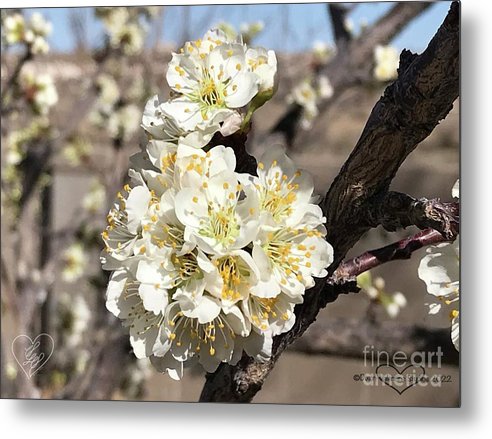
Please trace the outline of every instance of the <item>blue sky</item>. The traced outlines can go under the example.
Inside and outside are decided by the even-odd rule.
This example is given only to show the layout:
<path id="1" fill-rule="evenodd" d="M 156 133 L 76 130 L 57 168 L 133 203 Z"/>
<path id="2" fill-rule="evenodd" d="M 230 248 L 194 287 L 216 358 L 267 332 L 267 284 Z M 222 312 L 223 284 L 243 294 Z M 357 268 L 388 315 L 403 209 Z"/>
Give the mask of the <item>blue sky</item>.
<path id="1" fill-rule="evenodd" d="M 221 21 L 227 21 L 238 27 L 243 22 L 262 20 L 266 26 L 262 34 L 255 40 L 256 44 L 281 51 L 300 51 L 310 48 L 314 40 L 332 42 L 331 30 L 324 4 L 265 4 L 261 5 L 174 6 L 166 7 L 160 40 L 168 42 L 178 42 L 182 36 L 182 25 L 185 8 L 190 8 L 188 12 L 190 18 L 189 35 L 192 39 L 200 37 L 206 29 Z M 443 20 L 449 8 L 450 1 L 438 1 L 416 19 L 394 40 L 393 44 L 399 49 L 407 48 L 418 52 L 423 50 Z M 39 10 L 53 22 L 54 31 L 50 37 L 52 49 L 58 51 L 72 51 L 74 43 L 69 24 L 69 15 L 71 8 L 28 9 L 27 15 Z M 393 3 L 387 2 L 376 2 L 372 3 L 362 3 L 349 15 L 357 30 L 362 19 L 371 24 L 392 7 Z M 95 47 L 101 41 L 102 29 L 99 22 L 93 18 L 93 8 L 80 8 L 86 18 L 90 44 Z"/>

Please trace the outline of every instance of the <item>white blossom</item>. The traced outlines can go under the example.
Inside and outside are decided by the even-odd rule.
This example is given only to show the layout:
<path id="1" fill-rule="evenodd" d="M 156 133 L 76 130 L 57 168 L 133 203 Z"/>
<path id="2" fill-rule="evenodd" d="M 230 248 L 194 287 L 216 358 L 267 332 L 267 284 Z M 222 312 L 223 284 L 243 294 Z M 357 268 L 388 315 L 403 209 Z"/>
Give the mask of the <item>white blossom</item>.
<path id="1" fill-rule="evenodd" d="M 302 296 L 306 288 L 314 286 L 314 277 L 324 277 L 327 273 L 325 269 L 333 260 L 333 249 L 323 237 L 326 232 L 323 226 L 318 229 L 302 225 L 298 228 L 283 227 L 277 228 L 263 227 L 258 236 L 253 248 L 253 259 L 258 267 L 261 282 L 251 290 L 255 295 L 268 298 L 277 296 L 281 291 L 291 297 Z"/>
<path id="2" fill-rule="evenodd" d="M 386 82 L 395 79 L 397 76 L 397 71 L 399 64 L 399 56 L 398 52 L 395 47 L 389 46 L 385 46 L 377 45 L 374 51 L 374 62 L 375 60 L 374 77 L 379 81 Z"/>
<path id="3" fill-rule="evenodd" d="M 69 314 L 70 322 L 70 326 L 65 334 L 67 345 L 73 349 L 80 345 L 83 341 L 85 332 L 89 325 L 89 323 L 92 317 L 92 312 L 85 298 L 81 295 L 74 295 L 67 293 L 61 294 L 60 303 Z"/>
<path id="4" fill-rule="evenodd" d="M 250 329 L 241 311 L 235 306 L 221 312 L 209 322 L 201 324 L 198 318 L 188 318 L 181 310 L 178 303 L 174 302 L 167 309 L 163 324 L 159 332 L 159 336 L 154 348 L 154 356 L 177 360 L 183 362 L 195 356 L 207 372 L 214 372 L 222 361 L 231 364 L 236 364 L 240 358 L 235 349 L 235 339 L 239 336 L 247 336 Z"/>
<path id="5" fill-rule="evenodd" d="M 136 261 L 130 261 L 113 271 L 107 288 L 106 305 L 107 309 L 114 315 L 122 320 L 124 325 L 129 327 L 130 337 L 130 342 L 133 348 L 135 356 L 139 358 L 151 357 L 159 329 L 164 320 L 163 314 L 156 314 L 146 309 L 139 294 L 140 283 L 136 279 Z M 108 266 L 116 267 L 110 256 L 105 261 Z"/>
<path id="6" fill-rule="evenodd" d="M 45 37 L 51 34 L 52 30 L 52 24 L 43 18 L 42 14 L 35 12 L 30 16 L 29 26 L 36 36 Z"/>
<path id="7" fill-rule="evenodd" d="M 263 21 L 255 21 L 257 22 L 245 23 L 240 24 L 240 31 L 244 42 L 248 44 L 260 33 L 263 31 L 265 25 Z"/>
<path id="8" fill-rule="evenodd" d="M 7 15 L 4 19 L 2 25 L 3 34 L 5 39 L 6 43 L 11 45 L 25 41 L 26 24 L 23 16 L 18 13 Z"/>
<path id="9" fill-rule="evenodd" d="M 140 115 L 140 109 L 134 104 L 128 104 L 112 112 L 108 121 L 107 127 L 110 137 L 117 139 L 122 139 L 123 141 L 127 141 L 135 134 L 139 127 Z"/>
<path id="10" fill-rule="evenodd" d="M 460 285 L 459 274 L 460 268 L 459 236 L 453 243 L 443 243 L 429 247 L 426 251 L 426 255 L 422 258 L 418 270 L 419 278 L 423 280 L 426 284 L 428 293 L 436 299 L 428 304 L 429 310 L 429 314 L 447 313 L 451 324 L 451 338 L 457 350 L 459 350 L 459 345 Z M 453 196 L 459 198 L 459 179 L 453 187 Z"/>
<path id="11" fill-rule="evenodd" d="M 80 279 L 83 275 L 87 266 L 87 256 L 81 243 L 75 243 L 66 249 L 63 254 L 63 262 L 62 277 L 64 281 L 72 283 Z"/>
<path id="12" fill-rule="evenodd" d="M 246 106 L 258 92 L 258 76 L 248 71 L 244 45 L 234 43 L 223 43 L 220 39 L 213 42 L 197 40 L 194 44 L 187 45 L 184 54 L 174 54 L 167 73 L 167 80 L 171 88 L 176 92 L 177 96 L 173 99 L 164 104 L 165 111 L 174 115 L 180 124 L 187 130 L 193 130 L 197 127 L 205 127 L 209 125 L 217 125 L 233 115 L 236 109 Z M 201 45 L 216 45 L 209 53 L 199 53 Z"/>
<path id="13" fill-rule="evenodd" d="M 242 109 L 248 105 L 258 93 L 262 102 L 255 103 L 255 109 L 273 95 L 274 78 L 276 71 L 276 60 L 274 52 L 260 48 L 250 49 L 241 42 L 230 40 L 223 31 L 216 30 L 208 32 L 202 39 L 186 43 L 181 54 L 174 53 L 167 72 L 167 80 L 176 96 L 163 105 L 164 112 L 173 115 L 180 125 L 187 131 L 215 127 L 215 132 L 231 117 L 237 119 L 238 115 L 242 115 Z M 231 134 L 229 122 L 227 135 Z"/>
<path id="14" fill-rule="evenodd" d="M 317 105 L 317 96 L 316 91 L 308 80 L 305 80 L 293 88 L 291 92 L 287 97 L 287 103 L 295 103 L 303 108 L 303 112 L 301 122 L 302 129 L 307 129 L 311 127 L 313 120 L 315 119 L 319 112 Z"/>
<path id="15" fill-rule="evenodd" d="M 69 163 L 72 166 L 78 166 L 83 162 L 89 159 L 93 150 L 92 144 L 80 137 L 74 137 L 67 142 L 63 148 L 62 153 L 64 157 Z"/>
<path id="16" fill-rule="evenodd" d="M 176 215 L 185 226 L 185 240 L 198 244 L 207 253 L 222 255 L 230 251 L 240 249 L 250 243 L 254 238 L 258 224 L 258 211 L 254 209 L 257 205 L 256 198 L 251 190 L 242 200 L 243 191 L 236 174 L 228 172 L 222 172 L 204 181 L 201 187 L 195 188 L 183 188 L 176 196 Z"/>
<path id="17" fill-rule="evenodd" d="M 460 184 L 459 179 L 458 179 L 453 186 L 452 190 L 452 194 L 453 198 L 459 198 L 460 194 Z"/>
<path id="18" fill-rule="evenodd" d="M 118 193 L 118 200 L 114 205 L 107 217 L 108 226 L 102 234 L 102 237 L 106 245 L 106 253 L 118 260 L 124 260 L 133 255 L 138 254 L 142 251 L 142 247 L 135 248 L 135 245 L 140 236 L 142 225 L 148 213 L 149 204 L 157 204 L 159 201 L 149 190 L 144 184 L 133 188 L 126 184 L 122 191 Z"/>
<path id="19" fill-rule="evenodd" d="M 333 46 L 328 43 L 324 42 L 325 41 L 315 40 L 312 46 L 312 52 L 316 61 L 321 64 L 326 64 L 334 54 L 336 50 Z"/>
<path id="20" fill-rule="evenodd" d="M 293 161 L 278 148 L 272 147 L 261 157 L 257 167 L 257 177 L 251 176 L 241 176 L 241 182 L 257 195 L 262 224 L 273 226 L 302 227 L 302 222 L 309 222 L 312 226 L 316 227 L 324 222 L 320 207 L 310 203 L 314 193 L 314 186 L 312 178 L 308 173 L 297 168 Z"/>
<path id="21" fill-rule="evenodd" d="M 329 79 L 326 75 L 320 75 L 318 78 L 318 93 L 319 97 L 326 99 L 328 99 L 332 97 L 334 93 L 334 90 L 332 85 Z"/>
<path id="22" fill-rule="evenodd" d="M 98 76 L 96 83 L 98 88 L 98 104 L 109 113 L 109 112 L 120 98 L 120 93 L 118 85 L 115 80 L 111 75 L 107 74 L 102 74 Z"/>
<path id="23" fill-rule="evenodd" d="M 49 45 L 46 40 L 42 37 L 38 36 L 36 36 L 33 41 L 32 43 L 31 50 L 33 54 L 45 54 L 49 52 Z"/>
<path id="24" fill-rule="evenodd" d="M 26 99 L 33 106 L 34 110 L 45 116 L 49 111 L 58 101 L 58 94 L 52 78 L 50 75 L 44 74 L 34 74 L 33 72 L 24 70 L 21 74 L 19 82 Z"/>
<path id="25" fill-rule="evenodd" d="M 406 298 L 401 292 L 395 292 L 392 298 L 394 303 L 396 303 L 400 308 L 405 307 L 407 303 L 407 299 Z"/>
<path id="26" fill-rule="evenodd" d="M 390 318 L 396 318 L 399 314 L 402 308 L 404 308 L 407 304 L 407 300 L 404 294 L 398 291 L 390 294 L 385 291 L 386 284 L 385 279 L 379 276 L 373 279 L 371 271 L 367 271 L 357 276 L 357 284 L 367 295 L 373 302 L 382 306 Z"/>
<path id="27" fill-rule="evenodd" d="M 216 131 L 218 127 L 206 127 L 192 131 L 187 131 L 179 123 L 172 114 L 167 114 L 157 95 L 154 95 L 146 104 L 142 118 L 141 125 L 152 139 L 161 140 L 173 143 L 183 143 L 196 148 L 200 148 L 209 143 L 213 135 Z"/>
<path id="28" fill-rule="evenodd" d="M 52 26 L 50 22 L 46 21 L 42 15 L 36 12 L 32 14 L 28 23 L 21 14 L 17 13 L 6 16 L 2 24 L 2 32 L 6 43 L 10 45 L 21 43 L 27 44 L 32 54 L 46 54 L 49 50 L 49 45 L 45 38 L 52 32 Z"/>
<path id="29" fill-rule="evenodd" d="M 141 23 L 138 10 L 132 11 L 132 8 L 122 7 L 108 7 L 106 8 L 96 8 L 96 14 L 101 17 L 105 28 L 108 34 L 111 46 L 115 48 L 119 48 L 127 55 L 132 55 L 136 53 L 143 47 L 145 34 L 146 31 L 143 24 Z"/>
<path id="30" fill-rule="evenodd" d="M 429 247 L 426 256 L 421 260 L 418 271 L 419 278 L 423 280 L 426 284 L 428 293 L 435 297 L 437 300 L 429 303 L 429 314 L 436 314 L 442 312 L 447 312 L 451 323 L 452 331 L 451 337 L 455 346 L 459 351 L 459 298 L 460 294 L 459 285 L 459 238 L 452 243 L 444 243 Z"/>
<path id="31" fill-rule="evenodd" d="M 92 183 L 89 191 L 82 200 L 82 205 L 85 210 L 89 213 L 93 214 L 99 212 L 104 205 L 106 198 L 106 191 L 104 186 L 96 178 Z"/>

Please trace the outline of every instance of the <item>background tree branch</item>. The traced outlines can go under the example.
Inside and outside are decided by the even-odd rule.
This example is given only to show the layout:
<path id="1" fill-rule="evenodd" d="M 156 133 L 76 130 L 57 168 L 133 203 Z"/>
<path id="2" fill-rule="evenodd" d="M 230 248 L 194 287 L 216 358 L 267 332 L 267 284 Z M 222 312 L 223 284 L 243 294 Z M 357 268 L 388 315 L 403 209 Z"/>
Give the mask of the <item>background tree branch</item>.
<path id="1" fill-rule="evenodd" d="M 351 11 L 352 8 L 346 5 L 337 3 L 327 3 L 327 7 L 332 26 L 334 39 L 336 43 L 338 50 L 344 49 L 346 45 L 351 39 L 351 33 L 347 30 L 346 25 L 347 14 Z"/>
<path id="2" fill-rule="evenodd" d="M 329 99 L 324 99 L 319 102 L 318 106 L 321 113 L 327 110 L 331 103 L 346 90 L 355 85 L 370 80 L 372 76 L 374 49 L 377 45 L 386 45 L 408 24 L 416 17 L 431 6 L 431 2 L 399 2 L 392 8 L 372 26 L 368 28 L 357 38 L 347 38 L 347 32 L 343 22 L 347 13 L 340 10 L 341 5 L 329 4 L 330 15 L 334 30 L 337 47 L 337 52 L 333 59 L 325 66 L 319 69 L 319 73 L 326 75 L 329 79 L 335 94 Z M 293 145 L 298 129 L 298 122 L 300 118 L 301 112 L 295 111 L 297 106 L 293 103 L 279 119 L 272 129 L 272 133 L 283 133 L 287 144 Z"/>
<path id="3" fill-rule="evenodd" d="M 449 328 L 445 329 L 431 329 L 420 326 L 404 324 L 397 321 L 373 322 L 366 320 L 335 318 L 327 322 L 319 323 L 309 328 L 304 335 L 293 344 L 290 349 L 299 352 L 317 355 L 326 355 L 362 359 L 365 346 L 372 346 L 375 350 L 387 352 L 391 357 L 396 351 L 401 351 L 409 356 L 415 352 L 438 352 L 439 348 L 443 353 L 441 360 L 443 364 L 447 364 L 455 366 L 459 366 L 459 353 L 454 347 L 451 340 Z"/>

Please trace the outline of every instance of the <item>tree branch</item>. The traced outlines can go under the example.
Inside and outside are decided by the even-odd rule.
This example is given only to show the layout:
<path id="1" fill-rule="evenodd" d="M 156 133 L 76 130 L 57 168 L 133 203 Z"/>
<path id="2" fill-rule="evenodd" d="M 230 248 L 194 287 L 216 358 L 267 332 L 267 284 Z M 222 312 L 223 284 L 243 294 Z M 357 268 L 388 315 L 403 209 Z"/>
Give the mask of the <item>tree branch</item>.
<path id="1" fill-rule="evenodd" d="M 8 94 L 11 90 L 17 83 L 18 78 L 24 64 L 32 58 L 32 53 L 29 47 L 25 52 L 19 59 L 11 75 L 6 82 L 2 87 L 1 98 L 1 114 L 5 115 L 9 112 L 9 108 L 6 101 Z"/>
<path id="2" fill-rule="evenodd" d="M 386 230 L 391 232 L 414 225 L 422 229 L 431 228 L 437 230 L 448 239 L 454 239 L 459 228 L 459 203 L 455 202 L 451 203 L 443 203 L 438 199 L 433 199 L 429 200 L 425 198 L 415 199 L 406 194 L 395 192 L 387 192 L 380 197 L 371 201 L 367 213 L 366 219 L 368 227 L 376 227 L 381 224 Z"/>
<path id="3" fill-rule="evenodd" d="M 442 234 L 432 229 L 428 229 L 394 243 L 378 249 L 368 251 L 354 258 L 345 261 L 341 263 L 330 279 L 336 283 L 349 279 L 353 279 L 357 276 L 390 261 L 410 259 L 413 253 L 425 246 L 446 242 L 447 240 Z M 452 240 L 456 239 L 455 235 Z"/>
<path id="4" fill-rule="evenodd" d="M 374 350 L 387 352 L 390 357 L 397 351 L 401 351 L 409 356 L 416 352 L 435 352 L 442 351 L 441 363 L 455 366 L 459 366 L 459 353 L 454 347 L 451 340 L 449 329 L 431 329 L 419 326 L 404 324 L 397 321 L 373 322 L 366 320 L 335 318 L 328 321 L 311 326 L 302 337 L 293 344 L 290 350 L 311 354 L 362 359 L 365 346 L 373 347 Z"/>
<path id="5" fill-rule="evenodd" d="M 336 43 L 338 50 L 340 50 L 345 47 L 347 43 L 351 40 L 351 33 L 347 30 L 345 25 L 347 12 L 350 12 L 351 8 L 345 5 L 336 3 L 327 3 L 327 7 L 329 14 L 332 26 L 334 39 Z"/>
<path id="6" fill-rule="evenodd" d="M 446 18 L 427 48 L 421 55 L 409 57 L 404 50 L 405 62 L 400 66 L 398 79 L 386 89 L 383 96 L 373 109 L 360 138 L 335 180 L 321 205 L 327 217 L 328 241 L 335 247 L 335 266 L 339 263 L 346 253 L 370 227 L 366 222 L 367 212 L 372 211 L 371 204 L 377 198 L 384 198 L 391 182 L 404 160 L 450 111 L 459 93 L 459 4 L 454 1 Z"/>
<path id="7" fill-rule="evenodd" d="M 334 246 L 335 260 L 328 272 L 333 273 L 347 252 L 370 227 L 363 222 L 368 210 L 368 200 L 386 192 L 399 167 L 417 144 L 430 134 L 439 121 L 448 114 L 459 92 L 459 4 L 454 2 L 445 20 L 425 51 L 419 56 L 406 56 L 397 81 L 387 88 L 384 95 L 374 108 L 358 143 L 338 175 L 321 205 L 327 217 L 328 241 Z M 290 331 L 274 338 L 271 358 L 263 364 L 244 355 L 236 367 L 223 363 L 214 374 L 208 374 L 200 399 L 202 401 L 249 402 L 259 390 L 280 355 L 295 339 L 299 338 L 315 319 L 320 309 L 343 293 L 340 288 L 324 279 L 320 279 L 313 288 L 306 292 L 303 304 L 296 307 L 296 323 Z"/>

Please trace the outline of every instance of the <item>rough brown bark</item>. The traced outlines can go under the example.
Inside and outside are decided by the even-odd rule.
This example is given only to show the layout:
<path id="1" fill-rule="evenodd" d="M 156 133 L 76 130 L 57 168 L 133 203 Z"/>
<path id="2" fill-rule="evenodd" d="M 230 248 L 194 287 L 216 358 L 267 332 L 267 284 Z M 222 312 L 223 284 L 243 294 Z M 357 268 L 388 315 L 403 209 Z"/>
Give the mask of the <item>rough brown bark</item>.
<path id="1" fill-rule="evenodd" d="M 335 248 L 335 267 L 346 253 L 370 227 L 364 223 L 365 212 L 369 211 L 373 199 L 385 196 L 390 184 L 404 160 L 450 111 L 459 93 L 459 3 L 453 3 L 445 20 L 425 51 L 418 56 L 404 50 L 401 56 L 398 79 L 386 89 L 383 96 L 374 107 L 360 138 L 351 154 L 335 179 L 322 203 L 323 209 L 327 217 L 328 240 Z"/>
<path id="2" fill-rule="evenodd" d="M 327 218 L 328 240 L 335 249 L 335 260 L 330 269 L 330 274 L 334 272 L 347 252 L 370 227 L 365 220 L 372 199 L 385 195 L 394 176 L 405 159 L 448 113 L 459 94 L 459 4 L 454 2 L 446 18 L 426 50 L 418 56 L 406 51 L 402 52 L 398 79 L 386 89 L 384 95 L 373 109 L 362 135 L 321 204 Z M 259 390 L 280 355 L 295 339 L 299 338 L 315 319 L 320 309 L 337 297 L 340 292 L 339 288 L 321 279 L 312 289 L 306 292 L 304 303 L 296 309 L 296 323 L 291 331 L 274 338 L 274 342 L 271 359 L 263 364 L 244 356 L 237 366 L 222 364 L 214 374 L 208 374 L 200 399 L 201 401 L 250 402 Z"/>
<path id="3" fill-rule="evenodd" d="M 370 227 L 374 227 L 381 225 L 388 231 L 395 231 L 399 229 L 414 225 L 421 229 L 432 228 L 438 231 L 448 239 L 454 239 L 459 227 L 459 203 L 444 203 L 437 199 L 433 199 L 429 200 L 425 198 L 415 199 L 409 195 L 397 192 L 387 192 L 380 197 L 372 201 L 365 220 Z"/>

